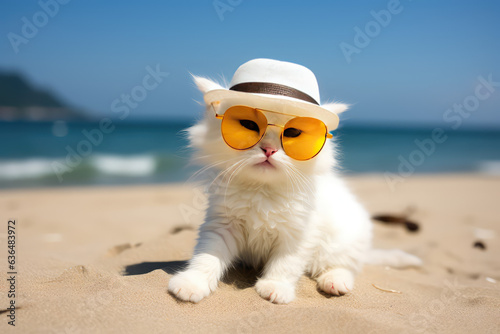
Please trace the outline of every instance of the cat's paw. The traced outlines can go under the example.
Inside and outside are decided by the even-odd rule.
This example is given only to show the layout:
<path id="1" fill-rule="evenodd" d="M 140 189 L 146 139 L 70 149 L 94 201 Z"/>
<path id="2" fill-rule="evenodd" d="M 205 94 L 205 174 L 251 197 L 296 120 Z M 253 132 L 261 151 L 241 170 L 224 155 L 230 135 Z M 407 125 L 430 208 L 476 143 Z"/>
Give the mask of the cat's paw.
<path id="1" fill-rule="evenodd" d="M 210 294 L 216 288 L 216 284 L 210 284 L 211 282 L 201 273 L 190 270 L 176 274 L 170 278 L 168 286 L 168 291 L 180 300 L 197 303 Z"/>
<path id="2" fill-rule="evenodd" d="M 336 268 L 324 273 L 317 278 L 317 282 L 320 289 L 326 293 L 339 296 L 349 293 L 353 289 L 354 285 L 354 275 L 350 270 L 342 268 Z"/>
<path id="3" fill-rule="evenodd" d="M 278 304 L 286 304 L 294 300 L 295 296 L 295 286 L 289 282 L 285 281 L 272 280 L 266 279 L 259 279 L 255 286 L 256 291 L 258 292 L 261 297 L 272 302 Z"/>

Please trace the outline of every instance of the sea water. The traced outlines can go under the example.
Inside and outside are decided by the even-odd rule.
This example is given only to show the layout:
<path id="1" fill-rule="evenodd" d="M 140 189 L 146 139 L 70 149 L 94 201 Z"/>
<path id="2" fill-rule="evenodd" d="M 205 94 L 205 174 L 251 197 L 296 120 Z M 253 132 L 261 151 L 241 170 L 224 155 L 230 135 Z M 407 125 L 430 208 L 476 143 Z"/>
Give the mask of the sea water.
<path id="1" fill-rule="evenodd" d="M 190 126 L 191 122 L 119 123 L 110 132 L 98 134 L 99 124 L 93 123 L 37 122 L 0 122 L 0 188 L 124 184 L 186 182 L 197 168 L 188 164 L 191 152 L 183 130 Z M 500 175 L 500 131 L 445 131 L 437 142 L 433 138 L 433 128 L 394 128 L 346 127 L 335 131 L 334 136 L 338 146 L 341 172 L 348 174 L 359 173 L 389 173 L 406 176 L 420 173 L 475 172 Z"/>

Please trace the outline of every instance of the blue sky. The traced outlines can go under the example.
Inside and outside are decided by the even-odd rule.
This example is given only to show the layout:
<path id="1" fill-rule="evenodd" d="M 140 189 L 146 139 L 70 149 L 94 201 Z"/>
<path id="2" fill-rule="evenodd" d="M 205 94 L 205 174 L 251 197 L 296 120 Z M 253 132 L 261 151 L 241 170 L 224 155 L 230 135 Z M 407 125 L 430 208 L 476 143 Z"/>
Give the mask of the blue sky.
<path id="1" fill-rule="evenodd" d="M 0 69 L 20 71 L 38 85 L 47 87 L 65 101 L 100 116 L 111 115 L 111 103 L 123 94 L 129 94 L 135 86 L 141 85 L 148 65 L 153 68 L 157 65 L 170 74 L 131 111 L 130 119 L 194 119 L 201 112 L 194 100 L 202 100 L 191 81 L 189 72 L 218 79 L 223 75 L 229 80 L 238 66 L 248 60 L 261 57 L 297 62 L 310 68 L 317 76 L 323 101 L 335 99 L 352 104 L 352 109 L 342 117 L 352 123 L 395 125 L 440 124 L 448 108 L 472 99 L 480 82 L 479 75 L 500 83 L 500 3 L 496 1 L 447 1 L 402 0 L 396 7 L 393 1 L 324 1 L 198 0 L 124 2 L 120 1 L 73 0 L 58 7 L 58 12 L 44 24 L 39 1 L 4 0 L 0 5 Z M 463 119 L 463 127 L 486 126 L 500 128 L 500 86 L 487 96 Z M 36 34 L 17 46 L 17 54 L 9 39 L 9 32 L 23 37 L 23 17 L 33 24 L 34 19 L 42 20 Z M 367 24 L 372 30 L 369 45 L 355 44 L 356 26 L 366 33 Z M 377 24 L 371 12 L 387 11 L 396 8 L 388 24 Z M 348 62 L 339 45 L 347 44 L 359 48 Z M 219 16 L 214 3 L 227 10 Z M 52 5 L 57 0 L 41 0 Z"/>

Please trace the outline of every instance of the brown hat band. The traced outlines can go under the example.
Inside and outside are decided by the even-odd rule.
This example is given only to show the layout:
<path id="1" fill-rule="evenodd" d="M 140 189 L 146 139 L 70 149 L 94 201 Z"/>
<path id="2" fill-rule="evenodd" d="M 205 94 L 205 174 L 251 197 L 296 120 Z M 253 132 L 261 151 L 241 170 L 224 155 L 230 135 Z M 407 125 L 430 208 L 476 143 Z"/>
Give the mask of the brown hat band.
<path id="1" fill-rule="evenodd" d="M 230 90 L 249 93 L 255 93 L 277 95 L 290 97 L 302 100 L 314 104 L 319 105 L 319 103 L 313 98 L 307 94 L 301 91 L 291 87 L 284 85 L 274 83 L 260 82 L 247 82 L 243 83 L 237 84 L 228 89 Z"/>

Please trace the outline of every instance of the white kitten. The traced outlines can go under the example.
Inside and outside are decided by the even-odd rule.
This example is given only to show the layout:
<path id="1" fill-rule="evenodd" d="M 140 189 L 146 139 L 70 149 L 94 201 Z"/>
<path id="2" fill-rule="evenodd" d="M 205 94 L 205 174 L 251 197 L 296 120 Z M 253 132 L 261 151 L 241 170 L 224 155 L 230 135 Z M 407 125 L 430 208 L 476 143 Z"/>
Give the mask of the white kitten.
<path id="1" fill-rule="evenodd" d="M 255 287 L 260 296 L 274 303 L 290 303 L 295 297 L 296 283 L 305 272 L 317 281 L 319 289 L 329 294 L 342 295 L 352 291 L 354 284 L 354 277 L 361 269 L 371 248 L 372 230 L 371 222 L 367 213 L 335 172 L 334 140 L 327 140 L 324 147 L 315 158 L 305 161 L 297 161 L 287 156 L 281 148 L 279 130 L 269 127 L 262 141 L 251 149 L 240 151 L 229 148 L 221 137 L 221 121 L 215 118 L 213 108 L 207 108 L 204 119 L 188 130 L 191 145 L 198 151 L 195 159 L 210 168 L 217 170 L 219 174 L 209 190 L 209 205 L 204 224 L 200 227 L 198 243 L 187 268 L 170 279 L 168 289 L 176 297 L 185 301 L 198 302 L 216 289 L 218 282 L 232 264 L 239 260 L 258 268 L 263 268 Z M 419 260 L 412 256 L 395 252 L 395 257 L 388 253 L 384 254 L 394 264 L 418 264 Z M 214 89 L 223 89 L 219 85 L 205 78 L 194 77 L 198 88 L 204 93 Z M 321 105 L 338 114 L 348 108 L 342 104 Z M 276 151 L 265 164 L 266 154 L 264 149 Z M 385 262 L 378 257 L 371 262 Z"/>

